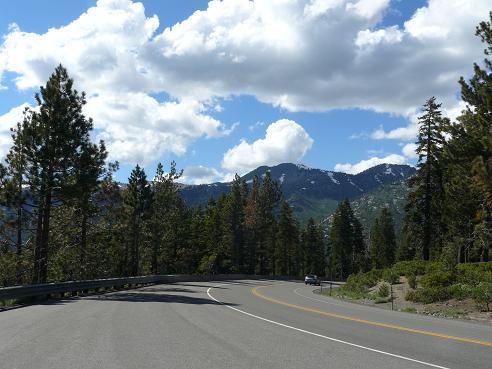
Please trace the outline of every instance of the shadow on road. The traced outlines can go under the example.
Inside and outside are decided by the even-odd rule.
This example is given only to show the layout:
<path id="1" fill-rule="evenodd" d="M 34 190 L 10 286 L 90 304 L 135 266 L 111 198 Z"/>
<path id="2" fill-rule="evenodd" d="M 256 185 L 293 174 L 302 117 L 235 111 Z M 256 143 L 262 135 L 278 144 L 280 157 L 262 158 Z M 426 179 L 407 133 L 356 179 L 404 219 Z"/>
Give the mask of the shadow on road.
<path id="1" fill-rule="evenodd" d="M 111 294 L 87 297 L 84 300 L 101 301 L 113 301 L 136 302 L 148 302 L 171 303 L 202 305 L 220 305 L 220 304 L 208 298 L 197 297 L 177 294 L 157 293 L 143 291 L 141 292 L 122 292 Z M 223 304 L 228 305 L 234 306 L 233 304 Z"/>

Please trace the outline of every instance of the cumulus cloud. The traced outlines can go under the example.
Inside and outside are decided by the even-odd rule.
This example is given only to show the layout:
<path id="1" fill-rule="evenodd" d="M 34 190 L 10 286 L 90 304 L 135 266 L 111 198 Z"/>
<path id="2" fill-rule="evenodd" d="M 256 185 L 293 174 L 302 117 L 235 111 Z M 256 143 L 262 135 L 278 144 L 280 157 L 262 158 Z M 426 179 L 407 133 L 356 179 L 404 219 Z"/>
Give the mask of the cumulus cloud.
<path id="1" fill-rule="evenodd" d="M 361 161 L 355 164 L 346 163 L 344 164 L 336 164 L 334 170 L 351 174 L 356 174 L 361 172 L 365 170 L 380 164 L 406 164 L 407 160 L 404 156 L 396 154 L 391 154 L 384 157 L 372 157 L 369 159 Z"/>
<path id="2" fill-rule="evenodd" d="M 377 129 L 371 133 L 371 138 L 378 140 L 385 139 L 394 139 L 398 140 L 405 141 L 415 140 L 419 130 L 418 124 L 412 122 L 408 125 L 404 127 L 399 127 L 395 129 L 386 132 L 382 126 Z"/>
<path id="3" fill-rule="evenodd" d="M 210 183 L 223 180 L 225 175 L 216 169 L 212 167 L 207 167 L 200 165 L 197 166 L 189 166 L 184 169 L 183 175 L 180 179 L 181 182 L 193 184 L 199 184 Z"/>
<path id="4" fill-rule="evenodd" d="M 250 143 L 243 140 L 237 145 L 227 151 L 224 155 L 222 163 L 222 167 L 232 172 L 236 172 L 242 174 L 259 166 L 264 165 L 275 165 L 286 162 L 298 162 L 312 146 L 313 140 L 303 128 L 297 123 L 291 120 L 282 119 L 270 124 L 266 131 L 265 137 Z"/>
<path id="5" fill-rule="evenodd" d="M 418 156 L 416 152 L 417 146 L 417 145 L 413 143 L 409 143 L 405 145 L 404 145 L 402 149 L 402 152 L 404 156 L 411 159 L 415 159 L 419 157 Z"/>
<path id="6" fill-rule="evenodd" d="M 0 116 L 0 157 L 4 157 L 7 153 L 10 147 L 12 146 L 11 133 L 10 129 L 16 125 L 17 123 L 22 121 L 24 109 L 30 106 L 27 102 L 21 105 L 13 108 L 6 113 Z"/>
<path id="7" fill-rule="evenodd" d="M 124 0 L 99 0 L 97 4 L 68 25 L 58 28 L 52 28 L 43 34 L 23 32 L 17 27 L 11 27 L 0 49 L 0 75 L 6 71 L 16 73 L 15 84 L 17 88 L 24 89 L 36 87 L 44 83 L 58 63 L 62 63 L 67 67 L 78 88 L 89 92 L 84 113 L 93 118 L 99 137 L 106 139 L 111 159 L 132 163 L 145 163 L 159 157 L 167 151 L 180 155 L 184 154 L 190 143 L 202 136 L 217 137 L 229 134 L 234 127 L 228 129 L 220 122 L 209 115 L 208 110 L 220 110 L 220 104 L 212 105 L 213 101 L 200 101 L 184 98 L 161 102 L 151 96 L 152 92 L 165 91 L 162 87 L 155 84 L 154 79 L 140 58 L 142 48 L 149 43 L 159 24 L 157 16 L 146 17 L 142 4 Z M 2 141 L 7 137 L 2 134 Z"/>
<path id="8" fill-rule="evenodd" d="M 89 105 L 98 105 L 106 121 L 95 120 L 95 124 L 116 151 L 114 157 L 128 162 L 143 158 L 149 160 L 166 151 L 182 153 L 191 142 L 202 136 L 219 136 L 227 133 L 222 124 L 209 116 L 208 111 L 222 109 L 216 105 L 217 98 L 246 94 L 254 96 L 261 101 L 293 111 L 322 111 L 337 108 L 355 107 L 406 115 L 412 114 L 426 96 L 435 95 L 450 109 L 456 108 L 457 78 L 471 72 L 471 62 L 482 58 L 482 47 L 473 29 L 489 13 L 490 0 L 475 0 L 472 6 L 461 0 L 430 0 L 427 6 L 421 8 L 402 26 L 381 26 L 381 21 L 391 5 L 389 0 L 290 0 L 262 1 L 236 0 L 210 1 L 206 10 L 196 12 L 186 19 L 158 33 L 159 20 L 157 16 L 146 15 L 143 4 L 126 0 L 99 0 L 95 6 L 67 25 L 50 29 L 44 34 L 25 32 L 15 26 L 11 26 L 0 47 L 0 84 L 8 72 L 16 75 L 14 82 L 18 89 L 34 88 L 43 83 L 58 63 L 63 63 L 75 79 L 78 87 L 89 92 Z M 130 110 L 139 111 L 137 102 L 123 101 L 108 108 L 99 103 L 113 99 L 120 94 L 137 97 L 152 108 L 137 122 L 124 119 L 122 115 Z M 178 120 L 173 110 L 189 106 L 191 100 L 195 104 L 186 120 Z M 150 102 L 153 95 L 164 91 L 172 97 L 168 102 Z M 123 131 L 143 133 L 133 138 Z M 175 142 L 168 138 L 174 133 L 177 138 Z M 171 116 L 157 116 L 171 111 Z"/>
<path id="9" fill-rule="evenodd" d="M 221 122 L 203 113 L 207 110 L 204 105 L 193 100 L 184 100 L 180 102 L 171 101 L 162 103 L 144 93 L 119 93 L 109 92 L 89 99 L 85 112 L 94 119 L 97 128 L 102 130 L 98 137 L 106 140 L 111 159 L 120 160 L 126 162 L 137 162 L 144 163 L 157 158 L 164 152 L 168 151 L 180 155 L 185 153 L 188 145 L 201 135 L 216 137 L 228 132 L 221 132 Z"/>
<path id="10" fill-rule="evenodd" d="M 421 8 L 401 27 L 393 25 L 382 27 L 379 23 L 389 8 L 390 0 L 371 1 L 334 0 L 326 1 L 239 1 L 211 1 L 207 10 L 198 12 L 155 37 L 147 49 L 147 59 L 155 70 L 160 70 L 163 80 L 181 82 L 172 84 L 173 93 L 179 95 L 192 93 L 201 97 L 236 94 L 250 94 L 262 101 L 294 111 L 328 110 L 334 108 L 358 107 L 400 114 L 409 114 L 422 104 L 425 96 L 434 95 L 439 97 L 450 107 L 456 105 L 457 79 L 471 70 L 471 61 L 481 59 L 482 47 L 474 32 L 475 25 L 488 14 L 490 4 L 488 0 L 477 0 L 472 8 L 461 0 L 430 0 L 428 6 Z"/>

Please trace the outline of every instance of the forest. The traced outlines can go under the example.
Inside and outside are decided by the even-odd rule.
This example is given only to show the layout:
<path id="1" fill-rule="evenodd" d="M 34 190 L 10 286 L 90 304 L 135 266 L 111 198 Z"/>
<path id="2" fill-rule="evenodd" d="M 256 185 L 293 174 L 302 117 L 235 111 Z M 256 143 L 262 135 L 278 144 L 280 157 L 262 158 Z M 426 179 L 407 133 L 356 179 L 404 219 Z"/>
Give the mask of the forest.
<path id="1" fill-rule="evenodd" d="M 438 261 L 453 269 L 460 263 L 488 262 L 492 237 L 492 59 L 492 13 L 490 19 L 479 24 L 476 33 L 485 45 L 483 64 L 474 64 L 471 80 L 460 78 L 461 97 L 466 107 L 458 118 L 452 121 L 445 117 L 439 101 L 432 96 L 422 105 L 417 142 L 417 173 L 407 182 L 411 190 L 407 200 L 402 234 L 395 234 L 391 212 L 383 208 L 370 230 L 364 230 L 347 200 L 341 201 L 329 226 L 317 224 L 312 219 L 302 226 L 294 217 L 290 206 L 283 198 L 280 185 L 267 174 L 247 185 L 237 174 L 228 193 L 210 200 L 205 207 L 188 208 L 181 198 L 179 180 L 182 173 L 172 161 L 167 169 L 159 163 L 156 173 L 148 173 L 137 164 L 124 186 L 113 179 L 119 163 L 108 162 L 108 154 L 104 142 L 92 143 L 93 121 L 83 115 L 86 93 L 77 91 L 66 69 L 60 64 L 35 96 L 37 108 L 24 110 L 23 118 L 12 130 L 12 144 L 4 162 L 0 166 L 0 286 L 109 277 L 180 273 L 237 273 L 296 276 L 312 273 L 343 281 L 351 274 L 390 267 L 396 262 L 412 260 Z"/>

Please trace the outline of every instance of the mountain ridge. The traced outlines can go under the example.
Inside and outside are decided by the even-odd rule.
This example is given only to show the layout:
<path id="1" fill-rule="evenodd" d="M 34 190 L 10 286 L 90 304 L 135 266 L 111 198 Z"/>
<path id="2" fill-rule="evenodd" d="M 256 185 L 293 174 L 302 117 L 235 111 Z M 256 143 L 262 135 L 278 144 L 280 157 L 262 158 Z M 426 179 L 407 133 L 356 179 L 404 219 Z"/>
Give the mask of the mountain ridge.
<path id="1" fill-rule="evenodd" d="M 405 180 L 415 173 L 415 168 L 407 165 L 387 164 L 377 165 L 357 174 L 349 174 L 340 172 L 311 168 L 301 164 L 284 163 L 274 166 L 261 166 L 241 177 L 248 184 L 252 183 L 255 174 L 261 179 L 268 170 L 272 178 L 278 182 L 282 190 L 285 200 L 291 205 L 298 220 L 303 223 L 312 216 L 316 221 L 322 221 L 333 213 L 339 201 L 346 198 L 352 201 L 359 199 L 382 187 L 392 184 L 403 182 L 400 188 L 406 188 Z M 216 183 L 197 185 L 181 185 L 181 195 L 188 206 L 194 207 L 206 205 L 210 197 L 215 198 L 229 191 L 231 182 L 216 182 Z M 363 201 L 358 201 L 358 208 L 363 208 Z M 372 214 L 374 212 L 362 210 L 362 213 Z M 401 214 L 401 206 L 400 201 L 397 206 Z M 376 198 L 383 199 L 383 195 L 379 194 Z M 370 206 L 376 206 L 371 202 Z"/>

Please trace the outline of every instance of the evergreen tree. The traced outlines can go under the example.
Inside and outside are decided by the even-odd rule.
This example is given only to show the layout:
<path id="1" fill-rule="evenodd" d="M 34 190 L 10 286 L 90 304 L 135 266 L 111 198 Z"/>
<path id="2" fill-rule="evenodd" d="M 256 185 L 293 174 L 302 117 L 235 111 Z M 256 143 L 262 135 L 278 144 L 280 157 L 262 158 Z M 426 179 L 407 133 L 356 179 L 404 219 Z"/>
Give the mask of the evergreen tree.
<path id="1" fill-rule="evenodd" d="M 443 186 L 442 154 L 445 141 L 443 134 L 449 121 L 443 117 L 440 108 L 441 104 L 436 103 L 436 98 L 432 97 L 423 105 L 423 115 L 418 118 L 420 127 L 417 143 L 418 145 L 417 152 L 419 156 L 417 167 L 417 173 L 408 181 L 412 191 L 409 195 L 408 200 L 406 222 L 416 222 L 406 227 L 413 232 L 409 234 L 416 248 L 419 252 L 419 256 L 426 260 L 431 257 L 436 258 L 440 255 L 442 244 L 441 233 L 443 232 L 442 209 L 444 193 Z"/>
<path id="2" fill-rule="evenodd" d="M 371 232 L 370 239 L 371 243 L 370 248 L 371 264 L 373 268 L 385 268 L 392 265 L 395 259 L 396 239 L 393 223 L 393 220 L 390 212 L 387 208 L 383 208 L 379 217 L 375 219 Z"/>
<path id="3" fill-rule="evenodd" d="M 231 261 L 231 272 L 237 273 L 245 271 L 245 250 L 244 217 L 244 210 L 247 194 L 247 188 L 244 183 L 237 174 L 231 184 L 231 190 L 227 195 L 225 200 L 223 212 L 223 228 L 224 236 L 223 241 L 230 255 Z"/>
<path id="4" fill-rule="evenodd" d="M 260 224 L 259 201 L 259 178 L 255 175 L 253 179 L 252 186 L 246 201 L 244 212 L 245 214 L 245 221 L 244 219 L 247 246 L 246 247 L 247 268 L 246 269 L 248 274 L 255 274 L 257 248 L 259 241 L 259 228 Z"/>
<path id="5" fill-rule="evenodd" d="M 275 264 L 275 275 L 285 275 L 296 276 L 300 274 L 300 268 L 299 261 L 301 253 L 300 250 L 298 225 L 293 215 L 290 205 L 284 200 L 281 205 L 280 209 L 276 239 L 277 243 L 276 247 Z"/>
<path id="6" fill-rule="evenodd" d="M 466 103 L 466 108 L 459 120 L 461 127 L 461 138 L 465 138 L 468 144 L 465 158 L 471 160 L 472 185 L 480 199 L 479 208 L 476 214 L 477 223 L 474 228 L 474 243 L 478 248 L 479 260 L 485 261 L 489 260 L 489 252 L 492 241 L 492 141 L 490 133 L 492 129 L 492 109 L 490 101 L 492 101 L 492 61 L 488 58 L 492 53 L 492 11 L 488 21 L 481 22 L 476 30 L 476 34 L 486 46 L 484 64 L 483 68 L 477 64 L 474 65 L 474 76 L 467 82 L 462 78 L 460 79 L 462 100 Z"/>
<path id="7" fill-rule="evenodd" d="M 349 274 L 364 270 L 367 266 L 367 259 L 364 238 L 361 224 L 355 216 L 351 208 L 348 200 L 343 200 L 338 206 L 333 217 L 329 233 L 329 244 L 331 249 L 330 262 L 331 271 L 335 277 L 345 279 Z"/>
<path id="8" fill-rule="evenodd" d="M 68 75 L 67 70 L 60 65 L 55 70 L 44 87 L 40 87 L 40 93 L 34 96 L 40 111 L 31 111 L 22 126 L 22 151 L 26 181 L 29 185 L 36 208 L 36 224 L 33 283 L 46 283 L 48 267 L 50 225 L 52 208 L 68 198 L 67 190 L 73 186 L 73 178 L 79 164 L 79 158 L 90 145 L 90 133 L 92 129 L 92 121 L 85 118 L 82 112 L 82 108 L 85 103 L 85 93 L 79 94 L 73 87 L 73 81 Z"/>
<path id="9" fill-rule="evenodd" d="M 277 182 L 272 180 L 271 177 L 270 172 L 267 171 L 264 176 L 259 190 L 258 203 L 258 214 L 259 216 L 258 233 L 260 237 L 256 251 L 257 261 L 257 268 L 258 274 L 273 274 L 275 267 L 275 247 L 276 221 L 274 211 L 281 197 L 281 193 Z"/>
<path id="10" fill-rule="evenodd" d="M 173 161 L 170 166 L 170 171 L 166 175 L 162 164 L 158 163 L 155 177 L 151 184 L 152 198 L 152 202 L 149 211 L 149 216 L 146 225 L 150 236 L 151 248 L 150 256 L 151 272 L 157 274 L 162 271 L 161 258 L 161 254 L 164 248 L 169 245 L 169 237 L 165 238 L 172 232 L 171 230 L 174 226 L 171 221 L 175 219 L 175 213 L 178 212 L 181 205 L 181 200 L 178 187 L 176 181 L 181 177 L 182 173 L 177 171 L 175 162 Z"/>
<path id="11" fill-rule="evenodd" d="M 126 209 L 128 229 L 128 236 L 127 247 L 125 251 L 125 263 L 127 266 L 127 273 L 133 276 L 139 275 L 140 265 L 140 248 L 142 241 L 142 232 L 144 225 L 144 221 L 147 219 L 152 201 L 152 195 L 151 188 L 149 184 L 144 170 L 138 165 L 132 170 L 127 187 L 125 190 L 123 199 Z"/>
<path id="12" fill-rule="evenodd" d="M 326 263 L 325 247 L 321 228 L 315 225 L 314 221 L 311 217 L 301 235 L 301 246 L 304 257 L 303 264 L 304 274 L 311 274 L 324 275 Z"/>

